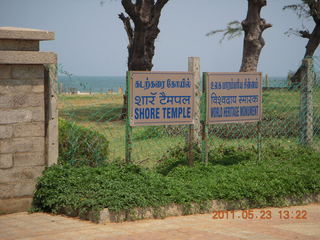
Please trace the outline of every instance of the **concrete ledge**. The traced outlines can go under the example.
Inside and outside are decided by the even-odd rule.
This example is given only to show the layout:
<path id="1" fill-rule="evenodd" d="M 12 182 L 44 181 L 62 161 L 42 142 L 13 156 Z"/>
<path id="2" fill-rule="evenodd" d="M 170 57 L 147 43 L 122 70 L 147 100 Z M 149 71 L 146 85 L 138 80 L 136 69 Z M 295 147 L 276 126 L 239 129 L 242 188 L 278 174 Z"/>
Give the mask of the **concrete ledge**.
<path id="1" fill-rule="evenodd" d="M 55 53 L 49 52 L 42 52 L 22 51 L 0 51 L 0 64 L 55 64 L 57 60 L 57 56 Z"/>
<path id="2" fill-rule="evenodd" d="M 0 39 L 0 50 L 3 51 L 38 51 L 40 50 L 39 45 L 39 41 L 34 40 L 30 40 L 12 39 Z"/>
<path id="3" fill-rule="evenodd" d="M 32 197 L 25 197 L 21 198 L 14 198 L 4 199 L 0 199 L 0 215 L 2 214 L 6 214 L 20 212 L 26 211 L 31 207 L 32 201 Z"/>
<path id="4" fill-rule="evenodd" d="M 15 39 L 34 40 L 54 40 L 55 36 L 54 32 L 51 32 L 43 30 L 26 28 L 8 27 L 0 27 L 0 39 Z"/>
<path id="5" fill-rule="evenodd" d="M 36 184 L 36 180 L 34 179 L 30 179 L 32 180 L 26 180 L 19 182 L 0 183 L 0 195 L 2 200 L 5 199 L 21 198 L 28 197 L 32 196 L 35 189 Z"/>
<path id="6" fill-rule="evenodd" d="M 70 208 L 65 208 L 61 210 L 61 213 L 72 217 L 79 217 L 82 219 L 91 221 L 95 223 L 104 224 L 114 222 L 132 221 L 146 219 L 156 219 L 169 217 L 174 216 L 182 216 L 186 215 L 210 213 L 214 211 L 225 210 L 238 210 L 252 208 L 259 208 L 260 206 L 253 205 L 247 200 L 228 201 L 222 200 L 213 200 L 211 201 L 207 201 L 203 203 L 192 203 L 183 205 L 175 204 L 171 204 L 167 206 L 157 207 L 136 208 L 126 211 L 113 212 L 106 208 L 100 211 L 81 212 L 74 210 Z M 302 199 L 295 198 L 291 197 L 285 198 L 282 207 L 286 206 L 301 205 L 312 203 L 320 203 L 320 194 L 315 194 L 307 196 Z"/>

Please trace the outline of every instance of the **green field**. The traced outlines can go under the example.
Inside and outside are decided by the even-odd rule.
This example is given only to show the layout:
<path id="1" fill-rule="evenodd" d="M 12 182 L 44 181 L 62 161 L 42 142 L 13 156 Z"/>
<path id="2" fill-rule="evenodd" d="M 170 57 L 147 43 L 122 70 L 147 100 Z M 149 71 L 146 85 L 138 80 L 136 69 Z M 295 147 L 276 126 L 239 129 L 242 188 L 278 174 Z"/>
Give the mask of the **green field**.
<path id="1" fill-rule="evenodd" d="M 92 95 L 59 95 L 59 113 L 60 117 L 66 118 L 84 126 L 93 128 L 106 136 L 110 142 L 110 155 L 109 159 L 116 160 L 124 160 L 125 132 L 125 122 L 119 119 L 123 100 L 122 95 L 110 94 L 94 94 Z M 286 89 L 271 89 L 263 91 L 263 118 L 261 130 L 262 140 L 262 146 L 270 143 L 274 143 L 289 146 L 297 144 L 299 137 L 299 127 L 300 95 L 299 91 L 290 91 Z M 184 144 L 187 131 L 186 126 L 174 127 L 170 126 L 164 127 L 137 127 L 133 129 L 133 158 L 134 162 L 150 167 L 170 149 Z M 257 146 L 257 123 L 246 123 L 244 124 L 220 124 L 209 127 L 209 144 L 211 148 L 222 145 L 225 146 L 231 145 L 236 146 Z M 319 149 L 320 143 L 320 89 L 314 90 L 313 100 L 314 102 L 314 131 L 315 133 L 313 146 Z"/>

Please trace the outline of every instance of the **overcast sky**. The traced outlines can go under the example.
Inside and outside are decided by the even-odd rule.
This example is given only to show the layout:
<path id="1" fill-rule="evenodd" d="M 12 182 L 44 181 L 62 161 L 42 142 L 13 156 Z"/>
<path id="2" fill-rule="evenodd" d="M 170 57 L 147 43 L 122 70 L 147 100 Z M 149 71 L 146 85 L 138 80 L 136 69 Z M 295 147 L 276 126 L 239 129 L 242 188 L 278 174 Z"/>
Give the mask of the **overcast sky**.
<path id="1" fill-rule="evenodd" d="M 41 43 L 41 51 L 55 51 L 58 55 L 59 63 L 63 65 L 65 70 L 75 75 L 112 76 L 125 75 L 127 59 L 127 37 L 122 24 L 117 15 L 123 11 L 120 1 L 115 0 L 107 2 L 104 6 L 99 5 L 100 0 L 0 0 L 0 26 L 9 26 L 33 28 L 54 31 L 56 35 L 56 40 Z M 213 72 L 228 71 L 239 71 L 242 54 L 243 38 L 236 39 L 219 43 L 220 36 L 206 38 L 205 34 L 211 30 L 222 28 L 232 20 L 243 20 L 246 14 L 247 6 L 247 0 L 170 0 L 168 4 L 164 7 L 160 21 L 160 28 L 161 32 L 156 42 L 156 53 L 154 59 L 154 70 L 169 71 L 187 71 L 187 56 L 197 56 L 201 58 L 201 71 Z M 297 37 L 287 37 L 283 33 L 291 27 L 296 28 L 301 26 L 301 22 L 292 11 L 282 11 L 282 6 L 298 2 L 294 0 L 268 0 L 268 5 L 262 9 L 262 17 L 266 19 L 268 23 L 272 23 L 273 27 L 263 33 L 266 43 L 261 55 L 258 70 L 273 76 L 286 76 L 289 70 L 295 70 L 298 66 L 302 59 L 307 41 Z M 304 23 L 310 30 L 314 26 L 311 20 Z"/>

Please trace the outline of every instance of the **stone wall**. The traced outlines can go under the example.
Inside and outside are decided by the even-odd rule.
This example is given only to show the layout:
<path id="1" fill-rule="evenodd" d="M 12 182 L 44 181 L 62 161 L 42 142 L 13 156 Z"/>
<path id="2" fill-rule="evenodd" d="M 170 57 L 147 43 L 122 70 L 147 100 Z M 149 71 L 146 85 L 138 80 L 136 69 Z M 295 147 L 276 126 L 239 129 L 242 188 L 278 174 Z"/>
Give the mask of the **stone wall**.
<path id="1" fill-rule="evenodd" d="M 45 84 L 50 84 L 46 73 L 47 69 L 45 64 L 53 63 L 40 57 L 41 55 L 34 55 L 33 61 L 30 65 L 27 58 L 22 62 L 24 51 L 32 51 L 36 54 L 38 49 L 36 46 L 40 39 L 33 40 L 1 39 L 1 27 L 0 29 L 0 56 L 3 49 L 9 58 L 0 57 L 0 213 L 9 213 L 13 212 L 24 211 L 31 206 L 32 197 L 37 177 L 41 176 L 42 172 L 46 166 L 55 162 L 58 156 L 51 156 L 51 161 L 48 153 L 53 152 L 49 143 L 50 137 L 52 141 L 52 123 L 50 124 L 48 113 L 48 108 L 52 106 L 51 102 L 52 98 L 50 90 Z M 34 64 L 34 59 L 38 60 L 39 64 Z M 57 133 L 53 133 L 53 137 L 57 139 Z M 17 30 L 23 33 L 23 28 Z M 51 126 L 51 130 L 49 131 L 48 125 Z M 18 59 L 16 62 L 11 59 Z M 56 127 L 53 131 L 57 131 Z"/>

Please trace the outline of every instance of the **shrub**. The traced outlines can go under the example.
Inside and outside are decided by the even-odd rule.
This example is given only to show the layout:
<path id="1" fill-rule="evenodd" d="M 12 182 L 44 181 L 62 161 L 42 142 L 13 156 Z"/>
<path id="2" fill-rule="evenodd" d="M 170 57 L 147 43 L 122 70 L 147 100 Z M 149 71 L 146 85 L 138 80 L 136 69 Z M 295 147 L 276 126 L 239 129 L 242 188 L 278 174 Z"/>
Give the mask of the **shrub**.
<path id="1" fill-rule="evenodd" d="M 302 148 L 291 148 L 277 150 L 273 158 L 272 153 L 260 163 L 250 159 L 232 164 L 217 164 L 209 163 L 207 166 L 200 162 L 196 162 L 194 167 L 182 166 L 176 166 L 165 176 L 150 170 L 133 165 L 122 166 L 111 163 L 97 168 L 83 167 L 74 168 L 68 165 L 57 165 L 50 167 L 44 171 L 43 176 L 39 179 L 34 196 L 34 207 L 39 210 L 51 212 L 58 212 L 63 209 L 67 208 L 78 211 L 98 210 L 104 208 L 117 211 L 124 210 L 129 210 L 135 207 L 163 206 L 173 203 L 187 205 L 193 202 L 202 203 L 213 199 L 236 200 L 248 199 L 248 207 L 283 206 L 285 197 L 302 198 L 307 195 L 320 193 L 320 157 L 318 152 Z M 235 150 L 228 152 L 222 151 L 220 156 L 224 159 L 224 154 L 238 156 L 240 160 L 244 156 Z"/>
<path id="2" fill-rule="evenodd" d="M 60 166 L 56 165 L 49 168 L 44 171 L 44 175 L 39 179 L 34 196 L 33 206 L 39 210 L 53 212 L 58 212 L 66 208 L 70 208 L 77 211 L 87 211 L 85 210 L 108 208 L 115 211 L 120 210 L 128 210 L 132 207 L 159 206 L 168 204 L 169 200 L 167 192 L 168 187 L 171 186 L 163 176 L 134 165 L 121 166 L 116 164 L 111 163 L 107 165 L 95 168 L 85 167 L 81 167 L 75 168 L 69 165 Z"/>
<path id="3" fill-rule="evenodd" d="M 220 146 L 220 147 L 213 148 L 215 149 L 209 151 L 208 156 L 208 161 L 214 165 L 218 164 L 223 165 L 232 165 L 247 161 L 254 160 L 257 158 L 257 153 L 255 149 L 253 148 L 236 147 L 232 146 Z"/>
<path id="4" fill-rule="evenodd" d="M 208 160 L 210 164 L 217 165 L 232 165 L 247 161 L 256 159 L 257 154 L 255 149 L 249 148 L 225 146 L 219 146 L 209 151 L 208 156 Z M 187 147 L 176 147 L 168 150 L 168 152 L 162 156 L 155 168 L 157 172 L 164 175 L 168 175 L 173 169 L 179 166 L 185 166 L 188 164 L 187 155 L 187 151 L 188 151 Z M 198 147 L 194 147 L 194 158 L 195 162 L 201 162 L 201 151 Z"/>
<path id="5" fill-rule="evenodd" d="M 188 164 L 187 157 L 188 147 L 184 146 L 179 146 L 171 148 L 170 148 L 160 159 L 155 167 L 156 171 L 161 174 L 166 175 L 173 169 L 179 166 L 185 166 Z M 198 147 L 194 147 L 194 155 L 195 161 L 200 161 L 201 159 L 201 152 L 199 148 Z"/>
<path id="6" fill-rule="evenodd" d="M 94 130 L 80 126 L 72 122 L 60 118 L 59 121 L 59 164 L 70 164 L 74 166 L 89 166 L 94 167 L 99 166 L 104 164 L 107 159 L 108 155 L 108 146 L 109 144 L 105 136 L 98 132 Z"/>

